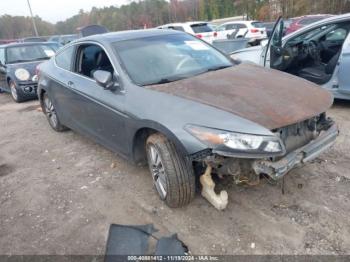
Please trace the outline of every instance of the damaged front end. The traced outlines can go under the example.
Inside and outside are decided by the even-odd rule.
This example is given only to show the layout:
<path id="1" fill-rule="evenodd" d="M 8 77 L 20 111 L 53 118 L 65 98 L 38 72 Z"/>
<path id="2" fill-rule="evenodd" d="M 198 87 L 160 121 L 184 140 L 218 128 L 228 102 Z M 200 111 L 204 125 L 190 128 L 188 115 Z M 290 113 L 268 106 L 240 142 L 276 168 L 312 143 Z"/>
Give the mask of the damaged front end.
<path id="1" fill-rule="evenodd" d="M 321 114 L 319 117 L 315 117 L 309 120 L 290 126 L 278 129 L 274 132 L 280 136 L 286 147 L 286 155 L 278 158 L 255 160 L 252 166 L 256 174 L 265 174 L 276 180 L 282 177 L 295 167 L 299 166 L 316 158 L 322 153 L 333 145 L 339 133 L 338 127 L 336 125 L 330 118 L 326 118 L 325 114 Z"/>
<path id="2" fill-rule="evenodd" d="M 272 130 L 273 136 L 262 137 L 251 135 L 242 135 L 230 134 L 228 135 L 223 132 L 212 131 L 205 128 L 188 127 L 189 131 L 199 139 L 211 145 L 211 149 L 192 155 L 192 161 L 205 163 L 206 170 L 201 181 L 203 187 L 202 191 L 202 195 L 218 209 L 224 209 L 227 204 L 227 193 L 223 191 L 219 195 L 215 195 L 213 181 L 208 176 L 208 172 L 217 174 L 219 176 L 232 176 L 236 184 L 245 183 L 249 185 L 256 185 L 259 183 L 260 175 L 266 175 L 274 180 L 278 180 L 294 168 L 302 165 L 314 159 L 334 144 L 339 131 L 335 123 L 323 113 L 316 117 L 285 127 Z"/>

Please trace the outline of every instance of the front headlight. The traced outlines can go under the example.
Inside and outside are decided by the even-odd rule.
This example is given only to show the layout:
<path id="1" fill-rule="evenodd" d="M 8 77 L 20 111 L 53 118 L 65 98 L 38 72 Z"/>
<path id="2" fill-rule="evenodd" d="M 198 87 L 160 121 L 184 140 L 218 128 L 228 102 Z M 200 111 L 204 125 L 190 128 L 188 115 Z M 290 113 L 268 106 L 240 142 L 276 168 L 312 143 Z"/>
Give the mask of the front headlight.
<path id="1" fill-rule="evenodd" d="M 186 125 L 185 129 L 199 140 L 207 145 L 217 152 L 225 152 L 233 154 L 236 153 L 238 154 L 241 153 L 249 157 L 249 153 L 253 157 L 257 155 L 261 155 L 274 156 L 283 154 L 285 150 L 283 145 L 281 141 L 278 137 L 274 136 L 263 136 L 239 133 L 231 132 L 228 131 L 210 128 L 192 125 Z"/>
<path id="2" fill-rule="evenodd" d="M 26 81 L 30 79 L 30 74 L 26 69 L 20 68 L 16 70 L 15 73 L 16 78 L 21 81 Z"/>

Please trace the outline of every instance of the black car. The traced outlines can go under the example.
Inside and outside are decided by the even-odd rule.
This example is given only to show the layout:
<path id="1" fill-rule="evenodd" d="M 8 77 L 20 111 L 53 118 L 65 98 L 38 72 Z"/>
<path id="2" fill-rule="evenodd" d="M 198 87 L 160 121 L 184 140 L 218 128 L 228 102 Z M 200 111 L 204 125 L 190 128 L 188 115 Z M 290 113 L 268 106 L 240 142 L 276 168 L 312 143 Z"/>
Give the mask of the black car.
<path id="1" fill-rule="evenodd" d="M 37 72 L 37 66 L 41 63 L 51 58 L 55 53 L 57 49 L 50 43 L 19 43 L 4 45 L 0 46 L 0 90 L 11 93 L 13 99 L 17 102 L 22 102 L 30 99 L 37 98 L 37 83 L 38 79 Z"/>
<path id="2" fill-rule="evenodd" d="M 218 209 L 224 209 L 227 204 L 227 193 L 223 191 L 218 195 L 214 192 L 215 184 L 211 177 L 212 173 L 231 176 L 237 183 L 258 184 L 261 173 L 277 180 L 284 176 L 293 168 L 315 158 L 334 143 L 338 133 L 337 127 L 331 119 L 327 118 L 325 112 L 333 103 L 331 94 L 312 83 L 284 73 L 249 64 L 236 64 L 210 45 L 191 35 L 179 31 L 154 29 L 104 34 L 80 39 L 63 47 L 53 59 L 39 66 L 39 77 L 38 94 L 43 111 L 54 131 L 63 131 L 69 128 L 81 133 L 112 150 L 138 163 L 148 163 L 154 184 L 162 200 L 172 207 L 178 207 L 189 203 L 195 194 L 196 175 L 200 176 L 203 196 Z"/>

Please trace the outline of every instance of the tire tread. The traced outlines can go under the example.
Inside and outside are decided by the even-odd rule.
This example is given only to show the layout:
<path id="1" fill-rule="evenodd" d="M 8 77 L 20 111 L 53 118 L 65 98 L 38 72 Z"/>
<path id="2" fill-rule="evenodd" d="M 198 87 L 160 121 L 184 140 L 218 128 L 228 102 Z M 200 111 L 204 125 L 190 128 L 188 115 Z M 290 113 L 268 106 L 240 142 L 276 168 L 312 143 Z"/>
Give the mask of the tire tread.
<path id="1" fill-rule="evenodd" d="M 163 135 L 159 133 L 157 133 L 150 136 L 147 140 L 146 144 L 150 143 L 154 145 L 158 148 L 161 155 L 163 164 L 166 172 L 167 182 L 167 196 L 165 200 L 168 206 L 173 207 L 181 207 L 189 204 L 194 197 L 195 193 L 195 177 L 194 173 L 193 168 L 190 162 L 178 152 L 174 143 L 169 140 Z"/>

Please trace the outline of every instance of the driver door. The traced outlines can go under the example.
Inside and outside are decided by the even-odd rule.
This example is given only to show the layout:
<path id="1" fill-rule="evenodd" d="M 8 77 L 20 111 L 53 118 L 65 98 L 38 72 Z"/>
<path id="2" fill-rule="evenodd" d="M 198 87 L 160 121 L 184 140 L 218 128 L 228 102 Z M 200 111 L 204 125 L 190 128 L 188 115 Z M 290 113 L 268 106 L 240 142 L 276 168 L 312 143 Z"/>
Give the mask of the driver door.
<path id="1" fill-rule="evenodd" d="M 339 66 L 338 73 L 338 78 L 339 92 L 343 93 L 347 95 L 350 95 L 350 79 L 349 75 L 350 61 L 350 33 L 348 33 L 347 37 L 343 45 L 343 46 L 339 62 L 338 63 L 338 68 Z"/>
<path id="2" fill-rule="evenodd" d="M 284 23 L 282 17 L 279 17 L 274 27 L 270 38 L 269 41 L 264 50 L 261 58 L 263 62 L 264 67 L 268 67 L 276 69 L 281 70 L 283 69 L 284 61 L 283 62 L 284 54 L 284 53 L 282 45 L 282 39 L 283 35 Z"/>

